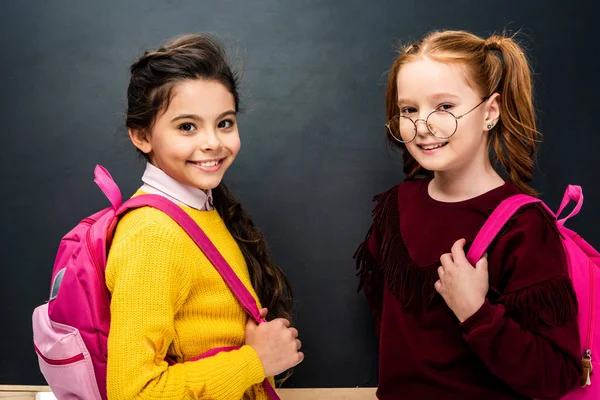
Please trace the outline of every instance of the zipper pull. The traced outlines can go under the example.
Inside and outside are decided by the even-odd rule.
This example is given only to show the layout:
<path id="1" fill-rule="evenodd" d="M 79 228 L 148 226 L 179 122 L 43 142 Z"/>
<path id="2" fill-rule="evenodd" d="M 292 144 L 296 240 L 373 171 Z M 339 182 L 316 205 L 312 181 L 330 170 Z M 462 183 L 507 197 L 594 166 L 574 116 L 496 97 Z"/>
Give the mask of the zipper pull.
<path id="1" fill-rule="evenodd" d="M 582 358 L 582 362 L 583 370 L 582 376 L 580 380 L 580 385 L 583 389 L 587 386 L 591 385 L 591 381 L 590 376 L 592 372 L 593 367 L 591 361 L 591 351 L 588 349 L 586 349 Z"/>

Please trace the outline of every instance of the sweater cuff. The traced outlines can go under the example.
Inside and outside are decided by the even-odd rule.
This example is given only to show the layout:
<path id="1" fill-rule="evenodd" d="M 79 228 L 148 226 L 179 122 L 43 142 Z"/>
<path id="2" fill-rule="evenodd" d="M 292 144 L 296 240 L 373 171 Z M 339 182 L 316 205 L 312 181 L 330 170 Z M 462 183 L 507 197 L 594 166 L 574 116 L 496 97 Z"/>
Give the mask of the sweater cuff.
<path id="1" fill-rule="evenodd" d="M 200 391 L 206 397 L 217 399 L 223 399 L 236 398 L 250 387 L 264 381 L 264 370 L 261 362 L 255 351 L 249 346 L 245 345 L 238 349 L 220 352 L 215 355 L 194 361 L 190 361 L 175 365 L 171 368 L 177 368 L 181 365 L 185 368 L 186 378 L 186 386 L 193 391 Z"/>
<path id="2" fill-rule="evenodd" d="M 245 345 L 240 348 L 240 352 L 244 355 L 247 361 L 248 365 L 248 379 L 254 384 L 261 383 L 265 379 L 265 375 L 264 368 L 260 359 L 254 349 L 251 346 Z"/>
<path id="3" fill-rule="evenodd" d="M 496 313 L 496 307 L 491 304 L 487 298 L 483 304 L 477 312 L 458 325 L 466 332 L 464 333 L 469 333 L 473 330 L 483 325 L 487 325 L 491 323 Z"/>

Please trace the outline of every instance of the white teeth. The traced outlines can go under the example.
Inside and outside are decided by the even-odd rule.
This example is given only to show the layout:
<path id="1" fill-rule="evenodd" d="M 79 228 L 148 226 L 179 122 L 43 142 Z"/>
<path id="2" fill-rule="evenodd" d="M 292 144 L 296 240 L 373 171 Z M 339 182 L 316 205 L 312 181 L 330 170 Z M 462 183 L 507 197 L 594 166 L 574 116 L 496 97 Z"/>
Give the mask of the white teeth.
<path id="1" fill-rule="evenodd" d="M 209 162 L 203 162 L 199 163 L 200 166 L 205 167 L 212 167 L 217 165 L 218 163 L 218 161 L 211 161 Z"/>
<path id="2" fill-rule="evenodd" d="M 423 149 L 428 150 L 436 149 L 437 148 L 441 147 L 446 144 L 444 143 L 439 143 L 441 144 L 426 146 L 422 146 Z"/>

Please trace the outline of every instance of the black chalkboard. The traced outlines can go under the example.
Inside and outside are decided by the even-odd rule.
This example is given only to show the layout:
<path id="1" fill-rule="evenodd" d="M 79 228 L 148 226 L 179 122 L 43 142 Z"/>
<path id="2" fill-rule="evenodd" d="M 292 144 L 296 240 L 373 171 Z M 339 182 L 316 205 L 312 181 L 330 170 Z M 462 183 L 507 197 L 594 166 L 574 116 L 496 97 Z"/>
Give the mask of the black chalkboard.
<path id="1" fill-rule="evenodd" d="M 373 195 L 402 180 L 400 155 L 386 149 L 383 133 L 385 82 L 397 39 L 411 40 L 432 29 L 465 29 L 484 36 L 507 28 L 518 31 L 533 60 L 540 131 L 544 134 L 534 186 L 554 209 L 568 183 L 582 184 L 586 200 L 582 213 L 569 225 L 600 248 L 600 193 L 597 164 L 600 142 L 598 123 L 598 41 L 591 23 L 599 8 L 590 2 L 489 0 L 485 1 L 340 1 L 229 0 L 220 2 L 184 0 L 111 1 L 24 0 L 0 3 L 0 118 L 1 254 L 0 384 L 45 384 L 32 347 L 31 312 L 48 297 L 50 273 L 59 240 L 77 221 L 108 204 L 92 181 L 95 164 L 107 166 L 127 197 L 139 186 L 143 166 L 127 139 L 123 122 L 129 63 L 144 51 L 179 33 L 206 31 L 219 35 L 245 73 L 241 99 L 246 111 L 241 120 L 242 152 L 226 178 L 268 237 L 275 256 L 292 282 L 297 304 L 295 315 L 307 357 L 286 385 L 290 387 L 348 387 L 377 385 L 377 348 L 370 315 L 362 294 L 357 294 L 352 254 L 369 226 Z"/>

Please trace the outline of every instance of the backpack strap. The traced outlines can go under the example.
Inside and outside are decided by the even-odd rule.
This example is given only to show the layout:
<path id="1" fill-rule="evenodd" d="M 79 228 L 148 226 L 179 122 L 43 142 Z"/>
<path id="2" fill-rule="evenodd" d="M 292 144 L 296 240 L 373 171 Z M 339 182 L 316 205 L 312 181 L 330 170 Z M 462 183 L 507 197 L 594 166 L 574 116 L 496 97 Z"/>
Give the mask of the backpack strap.
<path id="1" fill-rule="evenodd" d="M 266 322 L 266 320 L 260 316 L 260 312 L 254 298 L 243 284 L 227 262 L 195 221 L 181 208 L 173 202 L 159 195 L 149 194 L 143 194 L 135 197 L 125 202 L 117 211 L 116 216 L 121 215 L 129 210 L 147 206 L 155 208 L 165 213 L 180 225 L 192 239 L 205 255 L 222 277 L 234 295 L 248 314 L 258 323 Z M 277 393 L 266 377 L 263 384 L 270 398 L 274 400 L 279 400 Z M 217 348 L 202 355 L 197 359 L 233 349 L 234 348 Z"/>
<path id="2" fill-rule="evenodd" d="M 468 261 L 473 265 L 477 263 L 485 253 L 487 249 L 503 227 L 514 215 L 522 207 L 529 204 L 534 204 L 538 203 L 543 205 L 546 210 L 554 217 L 554 214 L 540 199 L 523 194 L 519 194 L 509 197 L 500 203 L 488 218 L 478 233 L 469 250 L 467 256 Z"/>
<path id="3" fill-rule="evenodd" d="M 569 215 L 557 221 L 559 225 L 563 226 L 567 220 L 574 216 L 581 210 L 583 203 L 583 195 L 581 186 L 575 185 L 568 185 L 556 214 L 551 211 L 544 202 L 536 198 L 522 194 L 516 195 L 505 199 L 492 213 L 479 232 L 472 245 L 468 253 L 467 258 L 473 266 L 483 255 L 491 243 L 502 228 L 515 213 L 524 205 L 538 203 L 542 205 L 550 215 L 556 218 L 562 213 L 570 201 L 574 201 L 576 205 Z"/>
<path id="4" fill-rule="evenodd" d="M 114 210 L 116 210 L 121 206 L 122 200 L 122 196 L 120 191 L 117 185 L 108 171 L 101 165 L 96 165 L 94 172 L 94 181 L 109 200 Z"/>
<path id="5" fill-rule="evenodd" d="M 159 195 L 149 194 L 143 194 L 135 197 L 125 202 L 117 211 L 117 216 L 121 215 L 129 210 L 146 206 L 152 207 L 165 213 L 180 225 L 198 246 L 219 273 L 247 313 L 258 323 L 265 322 L 260 316 L 260 312 L 254 298 L 243 284 L 227 262 L 214 245 L 194 220 L 182 209 L 177 205 L 171 201 Z"/>
<path id="6" fill-rule="evenodd" d="M 584 200 L 581 186 L 575 185 L 568 185 L 558 210 L 556 213 L 556 217 L 558 218 L 570 201 L 577 202 L 572 212 L 566 217 L 558 220 L 558 222 L 562 227 L 568 219 L 574 216 L 581 210 Z"/>

